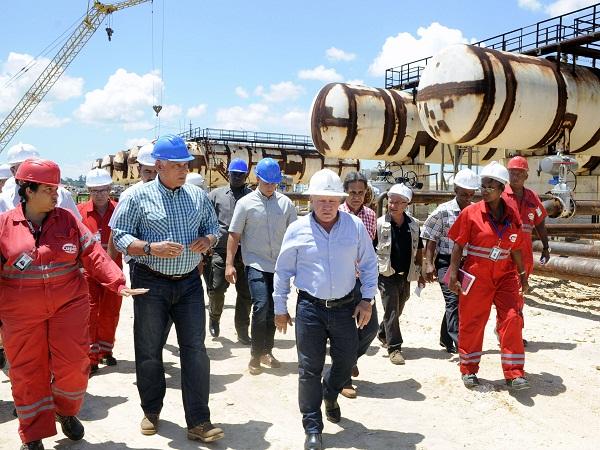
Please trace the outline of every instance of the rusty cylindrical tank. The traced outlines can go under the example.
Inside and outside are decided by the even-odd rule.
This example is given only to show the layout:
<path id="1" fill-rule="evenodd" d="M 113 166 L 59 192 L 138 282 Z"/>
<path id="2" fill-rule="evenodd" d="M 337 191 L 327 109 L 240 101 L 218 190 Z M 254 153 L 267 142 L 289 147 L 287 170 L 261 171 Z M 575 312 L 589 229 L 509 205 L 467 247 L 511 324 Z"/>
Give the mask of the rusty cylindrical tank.
<path id="1" fill-rule="evenodd" d="M 600 72 L 590 68 L 578 67 L 574 70 L 568 65 L 558 66 L 555 62 L 539 58 L 498 51 L 470 45 L 458 44 L 446 48 L 432 58 L 422 74 L 417 95 L 417 107 L 423 125 L 430 136 L 444 143 L 521 150 L 541 148 L 557 141 L 564 127 L 570 129 L 570 150 L 574 153 L 581 152 L 600 155 L 600 113 Z"/>

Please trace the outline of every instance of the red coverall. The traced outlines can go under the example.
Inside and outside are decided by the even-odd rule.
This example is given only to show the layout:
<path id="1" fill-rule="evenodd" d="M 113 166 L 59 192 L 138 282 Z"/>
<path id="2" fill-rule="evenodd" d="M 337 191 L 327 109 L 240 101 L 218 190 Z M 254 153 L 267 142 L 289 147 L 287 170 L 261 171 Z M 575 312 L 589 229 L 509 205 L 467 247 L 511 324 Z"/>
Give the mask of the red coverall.
<path id="1" fill-rule="evenodd" d="M 547 217 L 547 213 L 536 193 L 530 189 L 524 188 L 523 198 L 519 200 L 511 188 L 509 184 L 507 184 L 502 196 L 506 203 L 519 213 L 522 224 L 522 231 L 524 234 L 522 248 L 521 246 L 523 263 L 528 276 L 533 272 L 534 265 L 531 235 L 533 229 L 543 221 Z"/>
<path id="2" fill-rule="evenodd" d="M 84 270 L 84 275 L 88 283 L 90 298 L 90 310 L 89 329 L 90 341 L 89 356 L 91 365 L 97 365 L 102 357 L 112 355 L 122 300 L 121 296 L 104 287 L 90 276 L 88 272 Z M 111 230 L 108 224 L 117 203 L 110 199 L 106 212 L 101 216 L 94 208 L 92 200 L 87 202 L 78 204 L 77 207 L 82 217 L 82 222 L 100 242 L 103 248 L 107 249 Z M 122 259 L 119 253 L 118 258 L 113 261 L 122 269 Z"/>
<path id="3" fill-rule="evenodd" d="M 55 413 L 65 416 L 74 416 L 79 412 L 86 390 L 89 374 L 88 343 L 89 297 L 87 284 L 80 270 L 81 265 L 90 272 L 107 288 L 118 291 L 125 287 L 125 277 L 93 237 L 89 230 L 67 210 L 56 208 L 48 214 L 40 230 L 31 225 L 38 236 L 37 243 L 20 206 L 0 216 L 0 317 L 6 354 L 11 365 L 9 373 L 14 401 L 19 420 L 19 433 L 24 443 L 56 435 Z M 15 267 L 24 254 L 30 255 L 33 260 L 23 271 Z"/>
<path id="4" fill-rule="evenodd" d="M 464 208 L 449 231 L 449 238 L 467 249 L 467 255 L 462 268 L 476 277 L 468 295 L 459 295 L 459 337 L 458 346 L 460 361 L 460 370 L 462 374 L 474 374 L 478 372 L 485 326 L 489 317 L 492 303 L 496 307 L 498 319 L 497 324 L 501 349 L 501 362 L 505 378 L 509 379 L 524 376 L 524 349 L 521 332 L 523 321 L 521 311 L 520 281 L 511 254 L 511 250 L 521 248 L 522 244 L 521 222 L 516 212 L 510 207 L 505 208 L 505 216 L 501 222 L 494 227 L 488 206 L 483 200 Z M 491 259 L 492 250 L 496 247 L 500 248 L 497 259 Z"/>

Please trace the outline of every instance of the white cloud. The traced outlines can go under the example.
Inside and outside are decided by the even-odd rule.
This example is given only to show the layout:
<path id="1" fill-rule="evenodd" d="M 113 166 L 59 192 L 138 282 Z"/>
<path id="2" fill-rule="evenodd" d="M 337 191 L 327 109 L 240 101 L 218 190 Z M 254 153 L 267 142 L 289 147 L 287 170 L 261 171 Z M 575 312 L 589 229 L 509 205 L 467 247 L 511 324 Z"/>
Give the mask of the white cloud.
<path id="1" fill-rule="evenodd" d="M 296 100 L 301 96 L 304 91 L 303 86 L 297 85 L 290 81 L 284 81 L 276 84 L 270 85 L 269 90 L 265 91 L 264 87 L 259 85 L 254 91 L 255 95 L 262 97 L 265 101 L 273 103 Z"/>
<path id="2" fill-rule="evenodd" d="M 542 6 L 541 2 L 538 0 L 518 0 L 518 4 L 521 8 L 529 10 L 534 11 L 540 10 Z"/>
<path id="3" fill-rule="evenodd" d="M 547 14 L 551 16 L 556 16 L 560 15 L 582 8 L 593 5 L 593 4 L 597 3 L 597 0 L 558 0 L 549 4 L 544 8 Z"/>
<path id="4" fill-rule="evenodd" d="M 202 116 L 206 113 L 207 109 L 207 105 L 205 104 L 198 104 L 198 105 L 191 107 L 187 110 L 186 116 L 189 118 L 198 118 Z"/>
<path id="5" fill-rule="evenodd" d="M 85 176 L 91 169 L 94 161 L 80 161 L 75 163 L 71 160 L 67 161 L 56 161 L 59 163 L 61 172 L 61 177 L 66 178 L 77 179 L 81 175 Z"/>
<path id="6" fill-rule="evenodd" d="M 347 52 L 344 51 L 335 47 L 332 47 L 326 50 L 326 54 L 327 58 L 331 61 L 351 61 L 356 58 L 356 54 Z"/>
<path id="7" fill-rule="evenodd" d="M 284 125 L 287 132 L 302 134 L 310 134 L 310 112 L 301 110 L 292 110 L 282 115 L 282 125 Z"/>
<path id="8" fill-rule="evenodd" d="M 245 99 L 249 97 L 249 96 L 248 92 L 242 87 L 241 86 L 237 86 L 235 89 L 235 92 L 238 97 Z"/>
<path id="9" fill-rule="evenodd" d="M 346 83 L 350 84 L 361 85 L 365 85 L 365 84 L 364 80 L 360 79 L 352 79 L 350 80 L 346 80 Z"/>
<path id="10" fill-rule="evenodd" d="M 125 148 L 129 149 L 135 146 L 141 146 L 152 141 L 150 139 L 146 137 L 138 137 L 136 138 L 131 138 L 126 140 L 125 144 Z"/>
<path id="11" fill-rule="evenodd" d="M 380 76 L 384 74 L 387 69 L 433 55 L 446 46 L 456 43 L 466 43 L 470 40 L 464 37 L 461 30 L 448 28 L 434 21 L 428 28 L 420 27 L 417 29 L 417 38 L 406 32 L 402 32 L 395 36 L 388 37 L 382 47 L 382 49 L 369 68 L 369 73 L 374 76 Z M 474 42 L 474 38 L 469 41 Z"/>
<path id="12" fill-rule="evenodd" d="M 182 108 L 177 105 L 164 105 L 162 109 L 159 114 L 160 119 L 164 121 L 172 121 L 177 119 L 181 117 L 182 112 Z"/>
<path id="13" fill-rule="evenodd" d="M 238 106 L 227 108 L 222 108 L 217 111 L 216 116 L 216 127 L 219 128 L 249 131 L 259 130 L 264 123 L 268 113 L 269 113 L 269 108 L 266 104 L 256 103 L 246 107 Z"/>
<path id="14" fill-rule="evenodd" d="M 58 117 L 52 112 L 53 106 L 53 102 L 41 102 L 36 108 L 27 120 L 27 125 L 45 128 L 57 128 L 71 121 L 69 118 L 62 118 Z"/>
<path id="15" fill-rule="evenodd" d="M 324 82 L 338 82 L 343 80 L 343 78 L 335 69 L 331 68 L 327 68 L 322 65 L 320 65 L 312 69 L 304 69 L 299 71 L 298 76 L 301 79 L 316 80 Z"/>

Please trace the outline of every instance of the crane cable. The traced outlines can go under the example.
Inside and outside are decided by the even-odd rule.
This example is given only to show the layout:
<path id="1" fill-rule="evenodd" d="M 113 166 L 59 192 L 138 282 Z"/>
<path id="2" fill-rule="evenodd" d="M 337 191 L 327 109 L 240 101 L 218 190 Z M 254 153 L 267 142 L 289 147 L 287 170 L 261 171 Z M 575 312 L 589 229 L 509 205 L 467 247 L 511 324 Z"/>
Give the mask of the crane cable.
<path id="1" fill-rule="evenodd" d="M 153 103 L 154 101 L 153 109 L 156 114 L 156 126 L 155 126 L 157 137 L 160 133 L 161 127 L 161 119 L 159 115 L 162 109 L 163 96 L 164 90 L 164 45 L 165 23 L 165 11 L 164 0 L 162 4 L 162 19 L 161 42 L 161 65 L 159 75 L 159 77 L 156 77 L 155 47 L 154 44 L 155 39 L 154 18 L 154 0 L 152 3 L 152 62 L 153 84 Z M 155 86 L 158 82 L 160 87 Z"/>

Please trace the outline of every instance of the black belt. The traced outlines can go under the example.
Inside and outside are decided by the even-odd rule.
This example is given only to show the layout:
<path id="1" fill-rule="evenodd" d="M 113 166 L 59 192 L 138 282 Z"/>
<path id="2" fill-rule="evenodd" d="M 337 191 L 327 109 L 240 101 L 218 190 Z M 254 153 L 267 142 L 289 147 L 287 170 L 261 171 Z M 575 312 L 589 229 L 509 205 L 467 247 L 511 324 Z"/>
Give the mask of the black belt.
<path id="1" fill-rule="evenodd" d="M 353 290 L 349 293 L 341 298 L 321 299 L 313 296 L 305 291 L 299 290 L 299 298 L 302 298 L 308 300 L 313 303 L 323 306 L 328 309 L 340 307 L 349 303 L 354 302 Z"/>
<path id="2" fill-rule="evenodd" d="M 193 275 L 198 275 L 198 269 L 196 268 L 189 272 L 185 274 L 177 275 L 169 275 L 158 272 L 143 264 L 139 263 L 135 263 L 135 270 L 140 269 L 145 272 L 159 278 L 168 280 L 173 281 L 178 281 L 189 277 Z"/>

